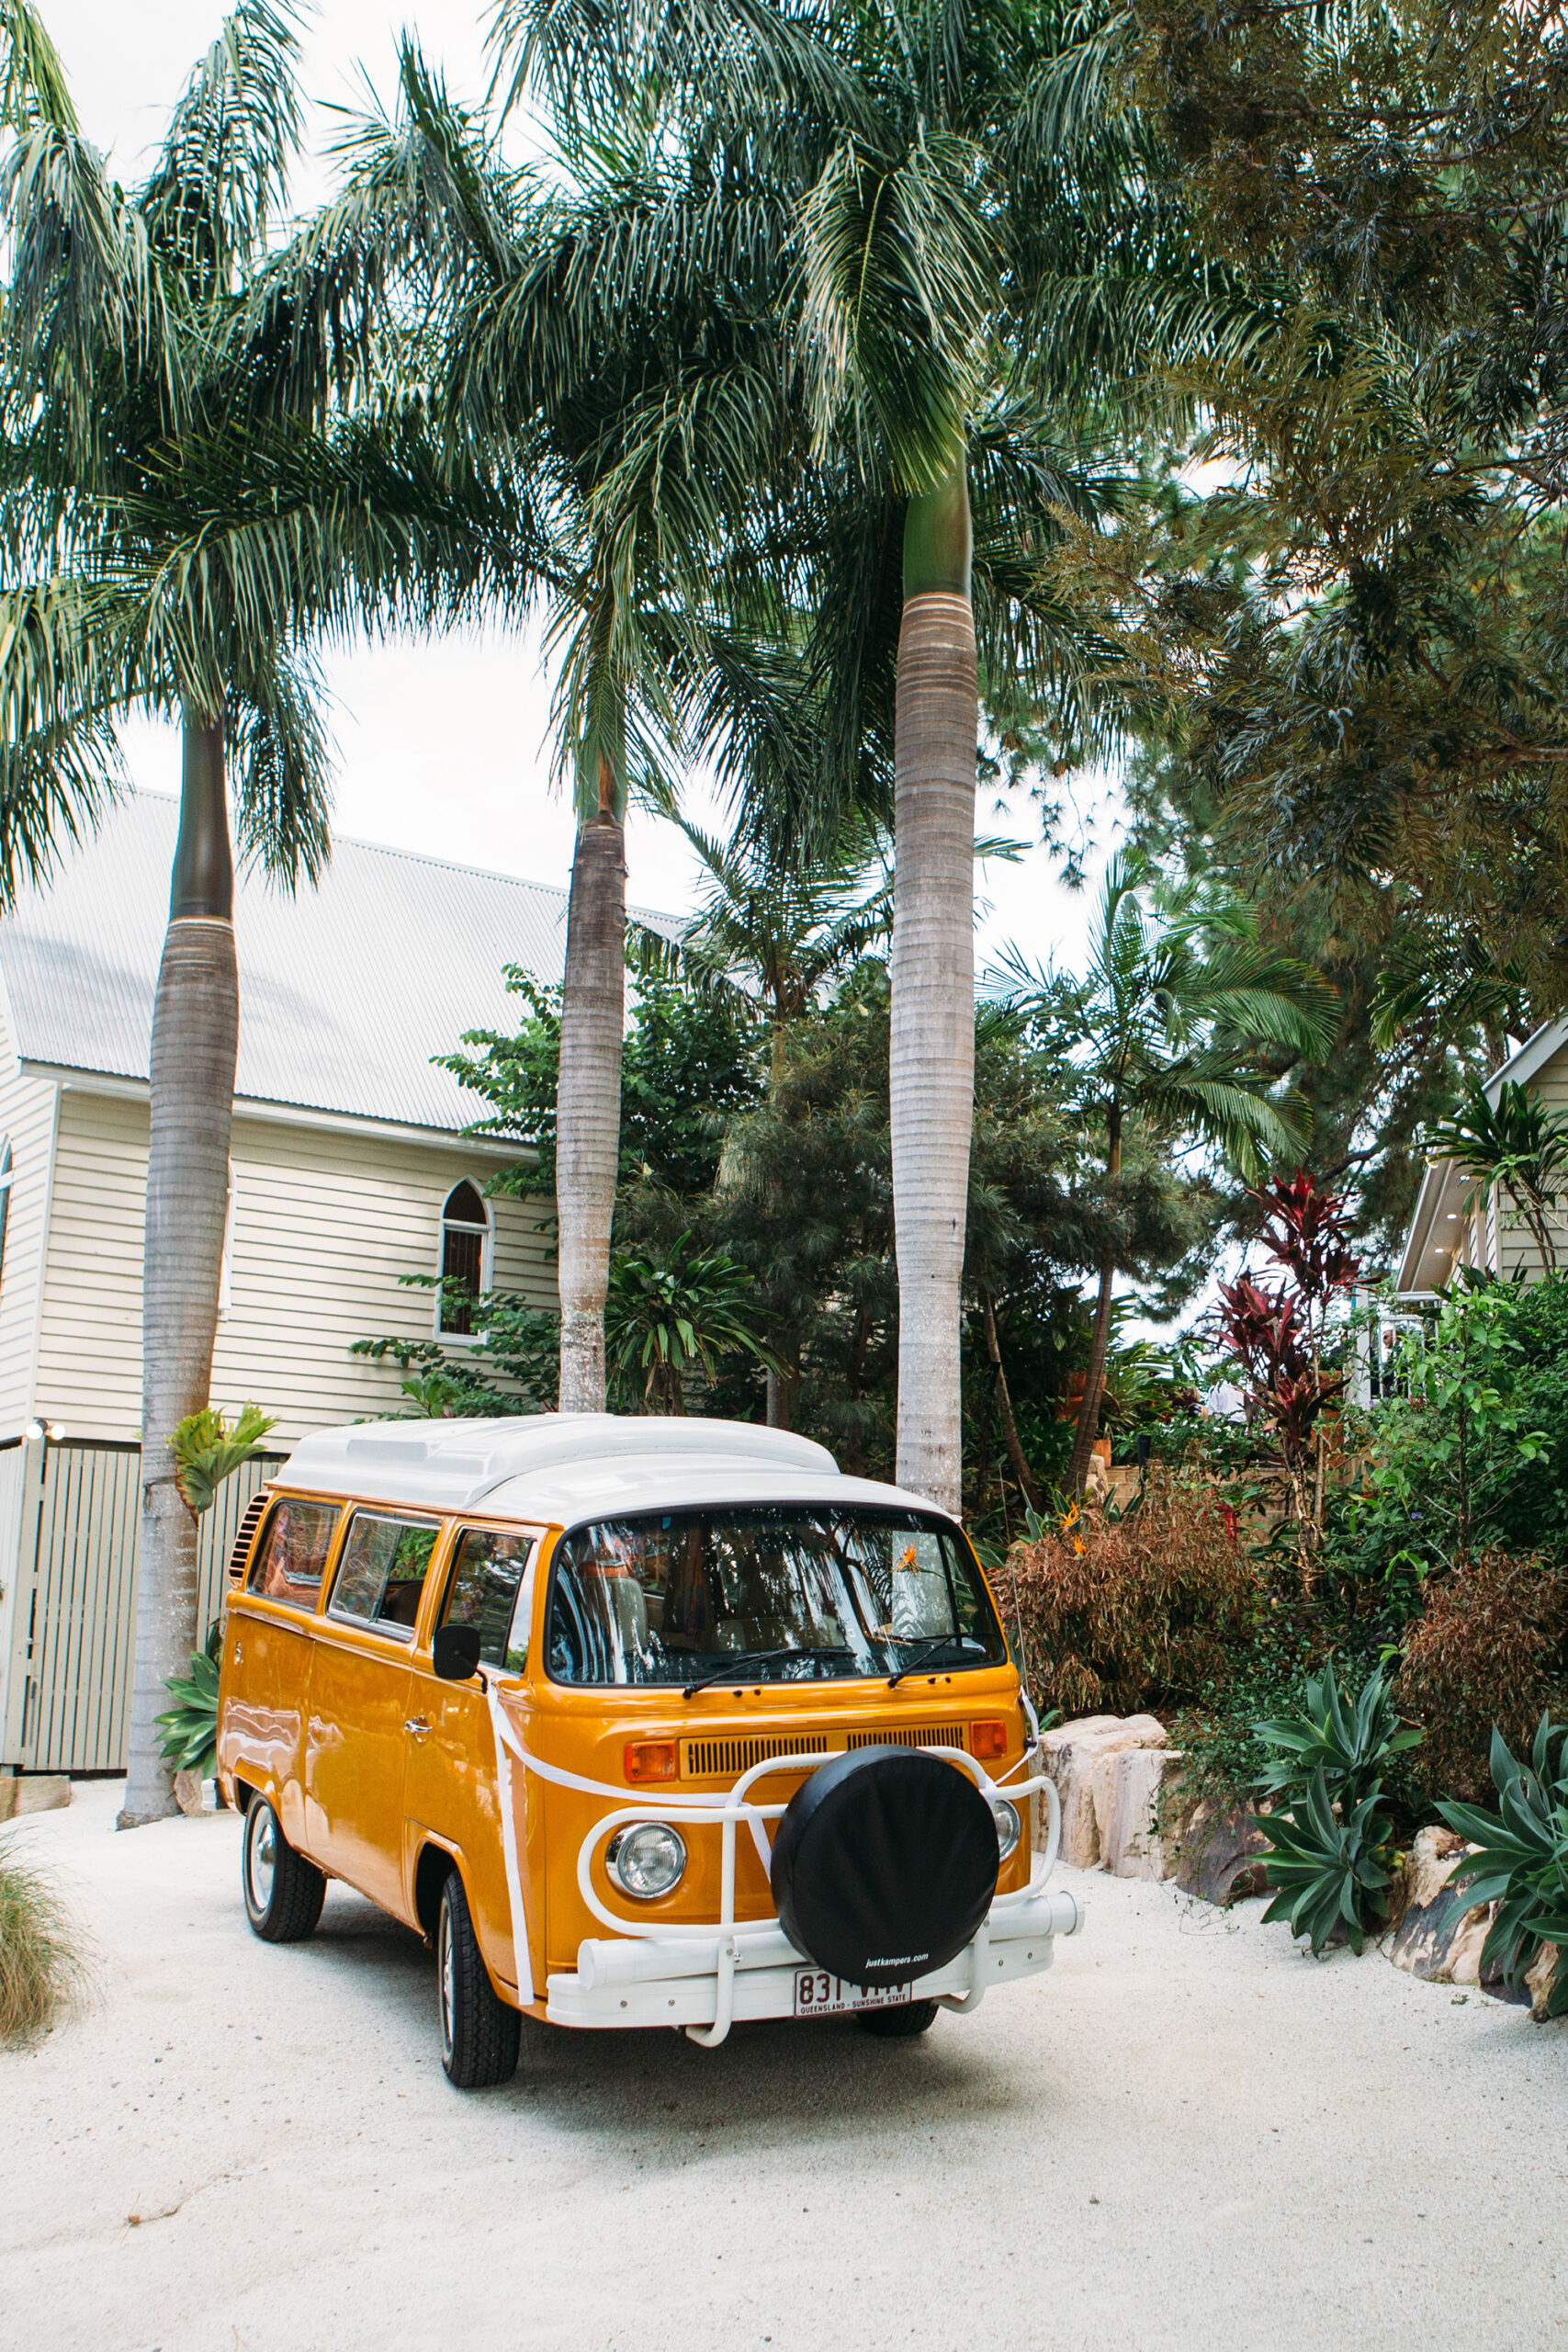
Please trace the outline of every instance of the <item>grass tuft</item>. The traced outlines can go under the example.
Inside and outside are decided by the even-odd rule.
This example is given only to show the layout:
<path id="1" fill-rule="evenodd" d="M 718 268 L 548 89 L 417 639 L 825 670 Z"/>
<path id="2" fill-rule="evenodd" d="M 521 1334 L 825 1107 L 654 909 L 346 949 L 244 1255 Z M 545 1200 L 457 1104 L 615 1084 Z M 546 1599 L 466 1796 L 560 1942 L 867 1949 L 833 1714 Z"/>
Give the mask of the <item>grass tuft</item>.
<path id="1" fill-rule="evenodd" d="M 0 1838 L 0 2045 L 23 2049 L 40 2040 L 57 2021 L 80 2010 L 90 1993 L 92 1979 L 78 1928 L 50 1875 L 17 1852 L 14 1831 Z"/>

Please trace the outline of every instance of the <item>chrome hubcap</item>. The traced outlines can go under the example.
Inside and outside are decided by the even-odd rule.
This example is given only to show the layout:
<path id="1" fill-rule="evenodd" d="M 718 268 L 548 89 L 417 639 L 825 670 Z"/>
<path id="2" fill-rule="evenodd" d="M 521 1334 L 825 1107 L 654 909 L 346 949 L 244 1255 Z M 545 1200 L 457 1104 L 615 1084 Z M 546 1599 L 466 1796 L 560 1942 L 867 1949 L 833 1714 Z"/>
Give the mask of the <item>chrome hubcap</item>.
<path id="1" fill-rule="evenodd" d="M 443 1903 L 439 1930 L 438 1973 L 441 2031 L 444 2055 L 450 2057 L 453 2044 L 452 2022 L 455 2007 L 455 1967 L 449 1907 Z"/>
<path id="2" fill-rule="evenodd" d="M 276 1860 L 276 1825 L 271 1807 L 263 1802 L 254 1807 L 247 1844 L 247 1874 L 252 1910 L 258 1916 L 265 1915 L 272 1896 Z"/>

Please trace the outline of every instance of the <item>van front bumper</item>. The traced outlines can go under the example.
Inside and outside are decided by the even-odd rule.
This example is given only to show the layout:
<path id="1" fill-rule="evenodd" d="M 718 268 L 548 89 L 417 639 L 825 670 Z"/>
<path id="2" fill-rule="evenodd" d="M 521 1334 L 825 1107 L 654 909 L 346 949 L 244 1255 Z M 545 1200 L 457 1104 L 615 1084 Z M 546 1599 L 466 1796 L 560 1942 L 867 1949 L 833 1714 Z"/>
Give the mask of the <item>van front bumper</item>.
<path id="1" fill-rule="evenodd" d="M 797 1979 L 814 1967 L 776 1925 L 739 1928 L 729 1937 L 689 1940 L 649 1937 L 583 1939 L 576 1972 L 548 1976 L 546 2016 L 554 2024 L 590 2029 L 645 2028 L 714 2029 L 728 2007 L 724 2024 L 795 2017 Z M 1071 1892 L 1057 1890 L 1000 1899 L 972 1942 L 943 1968 L 914 1981 L 909 1996 L 967 2011 L 993 1986 L 1041 1973 L 1051 1965 L 1055 1937 L 1076 1932 L 1082 1924 L 1082 1906 Z"/>

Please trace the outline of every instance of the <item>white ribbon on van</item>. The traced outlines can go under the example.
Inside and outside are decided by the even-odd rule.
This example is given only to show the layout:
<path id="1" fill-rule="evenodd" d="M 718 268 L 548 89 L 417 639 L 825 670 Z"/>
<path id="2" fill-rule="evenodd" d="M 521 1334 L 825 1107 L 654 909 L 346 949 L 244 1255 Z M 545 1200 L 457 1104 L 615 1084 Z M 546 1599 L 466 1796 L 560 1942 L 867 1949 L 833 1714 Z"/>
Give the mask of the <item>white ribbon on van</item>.
<path id="1" fill-rule="evenodd" d="M 485 1684 L 496 1745 L 507 1877 L 513 1913 L 514 1943 L 518 1948 L 519 1985 L 531 1981 L 524 1901 L 516 1854 L 514 1818 L 511 1796 L 510 1757 L 515 1757 L 528 1773 L 575 1792 L 613 1800 L 617 1806 L 624 1807 L 632 1792 L 627 1786 L 603 1783 L 547 1763 L 526 1749 L 502 1708 L 492 1669 L 481 1665 L 478 1670 Z M 723 1815 L 730 1792 L 683 1790 L 671 1798 L 689 1818 L 688 1809 L 705 1809 Z M 980 1768 L 976 1781 L 984 1795 L 1002 1791 L 1028 1767 L 1031 1751 L 1027 1752 L 997 1781 Z M 747 1822 L 759 1860 L 766 1872 L 771 1866 L 771 1846 L 761 1820 L 753 1816 Z M 658 1796 L 649 1794 L 649 1808 L 657 1811 Z"/>
<path id="2" fill-rule="evenodd" d="M 525 2004 L 534 1999 L 526 1912 L 520 1878 L 513 1795 L 511 1759 L 513 1755 L 527 1767 L 529 1760 L 501 1703 L 496 1682 L 482 1666 L 479 1670 L 486 1690 L 496 1750 L 498 1795 L 502 1817 L 502 1844 L 518 1991 Z"/>

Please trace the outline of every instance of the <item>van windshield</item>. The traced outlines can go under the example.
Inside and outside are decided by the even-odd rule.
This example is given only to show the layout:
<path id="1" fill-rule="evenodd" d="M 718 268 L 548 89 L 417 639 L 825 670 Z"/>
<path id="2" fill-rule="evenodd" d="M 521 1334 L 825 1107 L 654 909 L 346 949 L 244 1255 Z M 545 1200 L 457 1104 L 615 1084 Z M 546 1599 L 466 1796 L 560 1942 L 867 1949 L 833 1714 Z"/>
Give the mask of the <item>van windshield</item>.
<path id="1" fill-rule="evenodd" d="M 991 1603 L 966 1547 L 948 1529 L 916 1513 L 787 1506 L 626 1517 L 588 1523 L 564 1537 L 556 1555 L 546 1641 L 550 1677 L 569 1684 L 690 1684 L 705 1680 L 784 1681 L 877 1677 L 924 1668 L 942 1672 L 1005 1661 L 1008 1651 Z"/>

